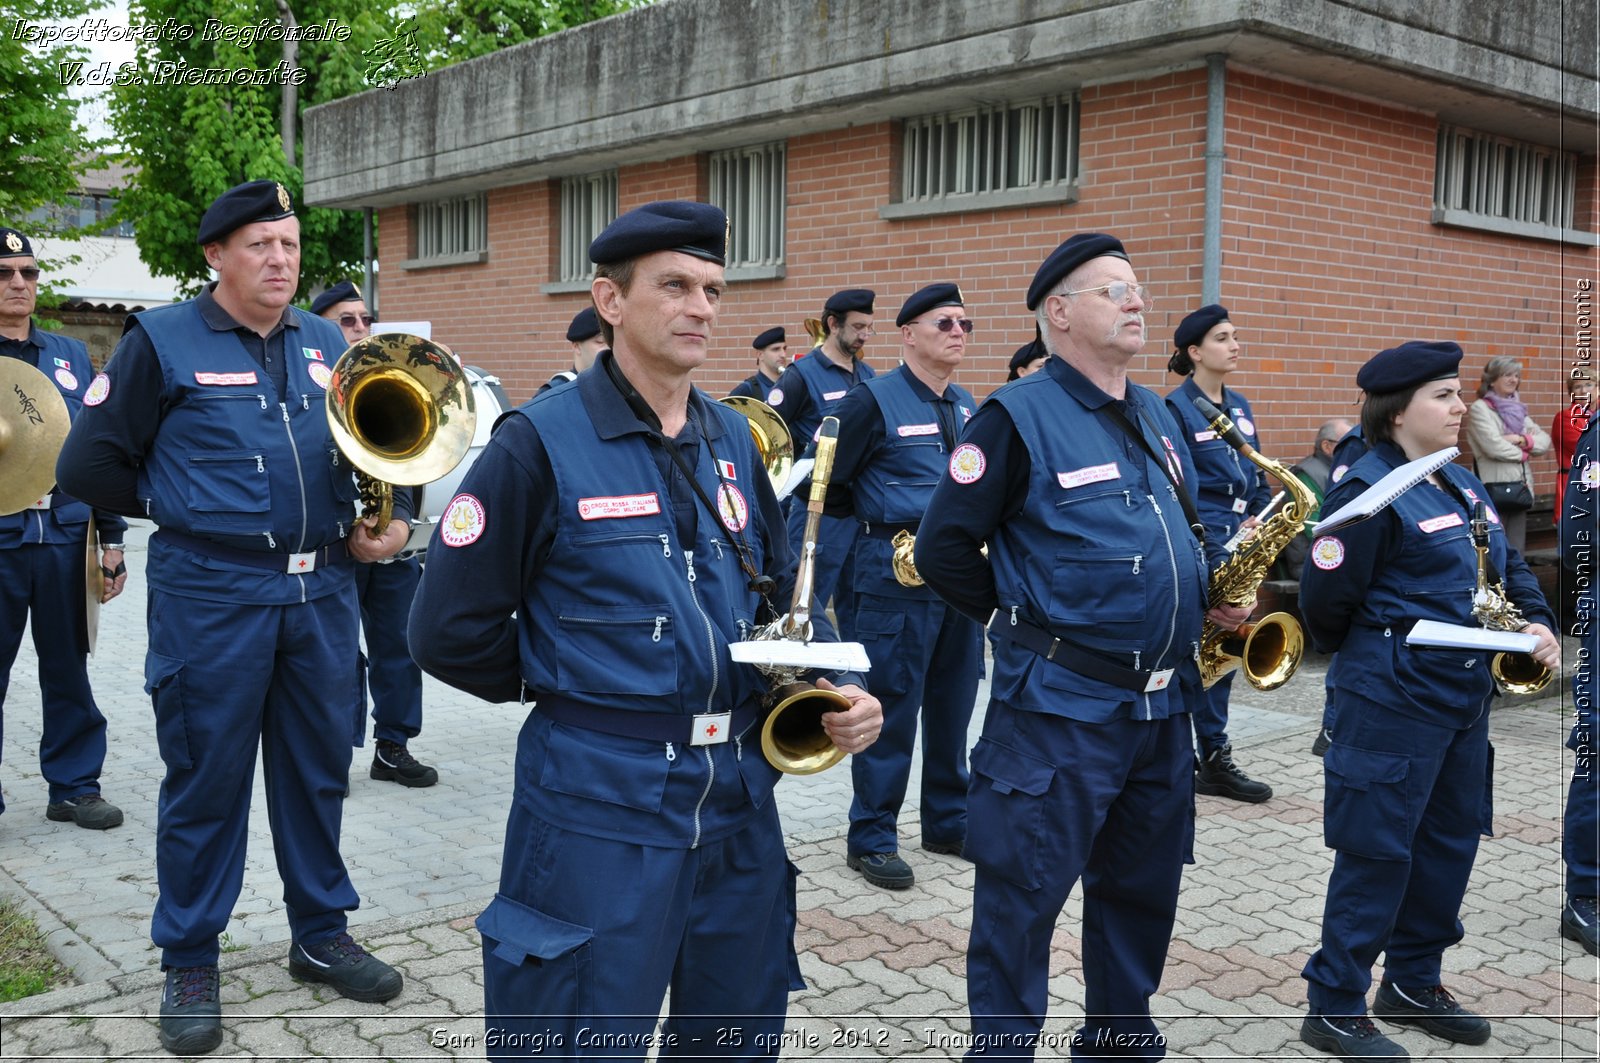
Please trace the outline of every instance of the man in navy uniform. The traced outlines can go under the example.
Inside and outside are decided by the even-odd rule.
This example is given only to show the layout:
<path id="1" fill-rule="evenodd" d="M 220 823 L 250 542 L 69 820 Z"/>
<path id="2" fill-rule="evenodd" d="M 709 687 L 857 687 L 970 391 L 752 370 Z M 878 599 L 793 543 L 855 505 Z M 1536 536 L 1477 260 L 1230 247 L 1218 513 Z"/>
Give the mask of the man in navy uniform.
<path id="1" fill-rule="evenodd" d="M 884 705 L 885 729 L 879 741 L 851 761 L 854 790 L 846 862 L 874 885 L 899 890 L 914 884 L 915 872 L 899 854 L 897 820 L 909 781 L 920 710 L 922 742 L 921 813 L 922 849 L 959 856 L 965 842 L 967 793 L 966 735 L 975 700 L 982 657 L 980 627 L 923 586 L 905 586 L 897 577 L 893 562 L 899 534 L 917 535 L 919 520 L 977 402 L 953 380 L 973 326 L 957 284 L 939 283 L 920 289 L 904 303 L 895 321 L 901 332 L 903 364 L 854 388 L 834 409 L 841 424 L 828 505 L 859 520 L 854 586 L 857 635 L 871 657 L 874 684 Z"/>
<path id="2" fill-rule="evenodd" d="M 407 618 L 421 573 L 419 557 L 388 557 L 371 564 L 357 564 L 354 569 L 367 657 L 366 677 L 371 696 L 375 750 L 368 776 L 375 780 L 395 782 L 406 787 L 428 787 L 437 783 L 438 774 L 435 768 L 417 761 L 408 750 L 408 741 L 420 734 L 422 722 L 422 673 L 410 656 L 406 642 L 403 618 Z M 352 346 L 368 337 L 374 320 L 358 287 L 344 280 L 318 296 L 311 304 L 311 312 L 339 325 L 347 345 Z M 421 488 L 395 487 L 396 493 L 406 493 L 415 513 Z M 354 738 L 358 747 L 365 739 L 365 725 L 360 726 Z"/>
<path id="3" fill-rule="evenodd" d="M 61 484 L 101 509 L 149 516 L 159 528 L 150 541 L 146 688 L 153 696 L 158 743 L 166 769 L 158 807 L 157 864 L 159 891 L 151 929 L 166 975 L 159 1027 L 166 1049 L 182 1056 L 211 1051 L 222 1041 L 217 961 L 220 941 L 242 882 L 257 745 L 262 751 L 269 820 L 292 938 L 288 968 L 295 979 L 326 983 L 351 1000 L 384 1001 L 401 992 L 401 974 L 363 950 L 347 933 L 347 913 L 360 903 L 338 850 L 351 734 L 363 714 L 353 562 L 371 562 L 398 552 L 407 538 L 407 505 L 375 539 L 368 520 L 355 524 L 353 470 L 330 436 L 325 407 L 331 364 L 345 345 L 338 327 L 291 306 L 300 278 L 299 224 L 284 186 L 260 179 L 236 186 L 215 199 L 201 218 L 197 239 L 218 279 L 191 300 L 133 315 L 105 372 L 95 378 L 57 465 Z"/>
<path id="4" fill-rule="evenodd" d="M 793 951 L 793 879 L 771 790 L 778 774 L 761 755 L 757 707 L 768 683 L 752 666 L 733 664 L 727 648 L 790 601 L 794 577 L 776 500 L 744 418 L 691 386 L 690 373 L 706 361 L 723 288 L 725 214 L 707 203 L 651 203 L 620 216 L 590 244 L 597 271 L 591 290 L 611 349 L 574 383 L 538 397 L 505 419 L 467 475 L 436 531 L 409 628 L 413 652 L 426 672 L 487 700 L 534 706 L 521 730 L 500 891 L 476 924 L 482 934 L 489 1053 L 496 1060 L 545 1051 L 572 1053 L 580 1034 L 672 1055 L 776 1057 L 789 990 L 799 984 Z M 879 705 L 846 675 L 838 677 L 851 708 L 821 717 L 834 743 L 851 754 L 867 747 L 882 724 Z M 653 1028 L 669 986 L 672 1012 L 659 1034 Z"/>
<path id="5" fill-rule="evenodd" d="M 785 329 L 781 326 L 764 330 L 751 343 L 756 352 L 757 372 L 734 387 L 729 397 L 743 396 L 750 397 L 766 402 L 782 373 L 793 362 L 788 351 Z"/>
<path id="6" fill-rule="evenodd" d="M 99 512 L 56 487 L 21 512 L 0 517 L 0 705 L 4 704 L 10 673 L 31 615 L 43 711 L 40 769 L 49 789 L 46 818 L 101 830 L 121 825 L 124 814 L 101 796 L 99 782 L 107 750 L 106 721 L 93 699 L 87 672 L 87 638 L 85 592 L 85 557 L 89 521 L 94 520 L 102 546 L 100 562 L 106 578 L 101 600 L 108 601 L 120 593 L 127 579 L 122 546 L 127 523 L 110 512 Z M 87 350 L 81 341 L 41 330 L 32 323 L 40 273 L 29 238 L 14 229 L 0 228 L 0 356 L 17 359 L 43 372 L 61 394 L 72 417 L 78 414 L 93 371 Z"/>
<path id="7" fill-rule="evenodd" d="M 599 352 L 606 346 L 594 308 L 590 306 L 579 311 L 571 321 L 565 335 L 566 340 L 573 346 L 573 369 L 557 371 L 548 382 L 539 388 L 539 393 L 572 381 L 592 364 Z"/>
<path id="8" fill-rule="evenodd" d="M 983 734 L 972 753 L 965 856 L 977 865 L 967 983 L 976 1054 L 1032 1057 L 1046 1011 L 1050 945 L 1057 916 L 1078 877 L 1084 879 L 1084 970 L 1086 1022 L 1072 1056 L 1160 1058 L 1165 1052 L 1148 1010 L 1158 987 L 1174 923 L 1182 865 L 1191 855 L 1194 824 L 1192 748 L 1184 687 L 1199 690 L 1196 657 L 1209 579 L 1193 506 L 1194 468 L 1162 398 L 1127 379 L 1127 365 L 1143 346 L 1149 298 L 1117 238 L 1082 233 L 1061 244 L 1041 265 L 1027 294 L 1051 357 L 1043 370 L 1001 388 L 977 411 L 931 499 L 916 541 L 919 572 L 940 596 L 999 635 Z M 1217 622 L 1236 628 L 1249 609 L 1214 609 Z"/>
<path id="9" fill-rule="evenodd" d="M 861 358 L 865 343 L 873 334 L 874 292 L 867 289 L 847 289 L 834 293 L 825 303 L 821 320 L 826 337 L 820 345 L 793 362 L 770 393 L 766 402 L 784 418 L 793 439 L 796 455 L 803 455 L 811 445 L 821 422 L 854 385 L 875 376 L 875 370 Z M 823 516 L 816 545 L 814 577 L 817 599 L 825 604 L 833 597 L 841 639 L 854 639 L 852 579 L 849 568 L 858 529 L 853 515 Z M 792 505 L 788 512 L 788 531 L 791 549 L 798 555 L 801 549 L 806 515 L 804 505 Z M 803 497 L 803 484 L 795 497 Z"/>
<path id="10" fill-rule="evenodd" d="M 1565 579 L 1578 581 L 1577 632 L 1581 635 L 1583 650 L 1573 671 L 1574 721 L 1566 744 L 1575 754 L 1563 826 L 1566 901 L 1560 919 L 1560 936 L 1577 942 L 1590 955 L 1600 954 L 1600 818 L 1600 776 L 1597 771 L 1596 699 L 1600 697 L 1600 609 L 1597 605 L 1595 552 L 1600 541 L 1600 426 L 1600 418 L 1592 418 L 1582 434 L 1573 459 L 1559 523 Z"/>

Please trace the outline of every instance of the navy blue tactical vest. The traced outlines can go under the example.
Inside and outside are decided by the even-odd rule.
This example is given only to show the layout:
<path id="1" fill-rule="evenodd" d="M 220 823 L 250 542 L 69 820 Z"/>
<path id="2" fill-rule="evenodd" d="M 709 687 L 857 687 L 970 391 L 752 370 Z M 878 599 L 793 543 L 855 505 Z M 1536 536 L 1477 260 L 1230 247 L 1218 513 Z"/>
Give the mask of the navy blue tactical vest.
<path id="1" fill-rule="evenodd" d="M 1205 560 L 1166 474 L 1138 447 L 1130 461 L 1122 433 L 1107 419 L 1081 406 L 1049 373 L 1037 373 L 1002 388 L 991 397 L 1007 409 L 1032 461 L 1024 510 L 999 528 L 988 545 L 1000 606 L 999 625 L 1011 614 L 1117 662 L 1142 669 L 1181 668 L 1192 672 L 1202 624 L 1208 575 Z M 993 694 L 1016 708 L 1098 721 L 1123 716 L 1158 718 L 1184 710 L 1176 681 L 1154 693 L 1131 692 L 1063 669 L 1003 637 L 996 647 Z M 1127 410 L 1157 454 L 1164 454 L 1177 428 L 1157 395 L 1129 382 Z M 1143 408 L 1144 418 L 1135 417 L 1134 404 Z"/>
<path id="2" fill-rule="evenodd" d="M 884 434 L 870 462 L 860 472 L 850 487 L 856 516 L 869 529 L 879 525 L 907 525 L 914 531 L 926 510 L 929 498 L 950 461 L 934 405 L 921 399 L 907 379 L 908 370 L 903 366 L 862 384 L 871 390 L 884 419 Z M 906 588 L 893 579 L 892 571 L 893 539 L 866 535 L 857 541 L 856 588 L 857 592 L 930 600 L 937 597 L 929 587 Z M 969 392 L 952 383 L 947 385 L 946 397 L 953 402 L 957 439 L 977 406 Z"/>
<path id="3" fill-rule="evenodd" d="M 793 436 L 796 455 L 802 455 L 810 446 L 823 418 L 831 414 L 836 405 L 854 384 L 873 378 L 877 374 L 872 366 L 862 361 L 855 361 L 853 370 L 846 370 L 834 364 L 819 347 L 790 365 L 778 382 L 778 389 L 789 389 L 796 385 L 790 374 L 799 379 L 808 390 L 813 403 L 811 412 L 797 422 L 789 422 L 788 426 Z M 788 418 L 781 404 L 776 408 Z"/>
<path id="4" fill-rule="evenodd" d="M 89 521 L 93 515 L 91 506 L 55 488 L 49 496 L 48 508 L 32 509 L 0 517 L 0 548 L 9 548 L 25 544 L 82 543 L 86 541 Z M 34 365 L 51 381 L 64 400 L 71 418 L 75 420 L 82 408 L 82 398 L 93 375 L 93 371 L 86 347 L 81 341 L 32 327 L 31 337 L 41 342 Z"/>

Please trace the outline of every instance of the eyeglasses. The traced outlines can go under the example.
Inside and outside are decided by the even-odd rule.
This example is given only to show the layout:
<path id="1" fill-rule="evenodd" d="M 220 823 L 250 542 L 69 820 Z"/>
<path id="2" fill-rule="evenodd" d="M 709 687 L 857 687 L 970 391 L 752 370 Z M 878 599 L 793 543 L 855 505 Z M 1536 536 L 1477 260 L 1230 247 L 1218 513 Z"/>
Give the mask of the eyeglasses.
<path id="1" fill-rule="evenodd" d="M 1105 294 L 1106 298 L 1119 306 L 1125 305 L 1133 297 L 1137 297 L 1142 303 L 1145 310 L 1153 310 L 1154 302 L 1153 296 L 1147 287 L 1122 281 L 1118 281 L 1097 287 L 1066 292 L 1062 293 L 1067 296 L 1100 292 Z"/>
<path id="2" fill-rule="evenodd" d="M 40 269 L 36 267 L 23 267 L 19 268 L 0 266 L 0 284 L 7 283 L 12 279 L 13 274 L 20 274 L 23 280 L 30 283 L 37 281 L 41 273 Z"/>
<path id="3" fill-rule="evenodd" d="M 870 336 L 874 335 L 874 326 L 870 324 L 866 325 L 847 325 L 842 327 L 842 330 L 848 330 L 859 336 Z"/>
<path id="4" fill-rule="evenodd" d="M 358 315 L 350 313 L 340 314 L 338 321 L 342 328 L 353 328 L 359 322 L 370 329 L 371 325 L 375 322 L 375 318 L 369 314 Z"/>
<path id="5" fill-rule="evenodd" d="M 947 333 L 951 332 L 953 328 L 959 327 L 964 334 L 971 335 L 975 328 L 975 320 L 968 318 L 956 318 L 941 316 L 931 322 L 940 332 Z"/>

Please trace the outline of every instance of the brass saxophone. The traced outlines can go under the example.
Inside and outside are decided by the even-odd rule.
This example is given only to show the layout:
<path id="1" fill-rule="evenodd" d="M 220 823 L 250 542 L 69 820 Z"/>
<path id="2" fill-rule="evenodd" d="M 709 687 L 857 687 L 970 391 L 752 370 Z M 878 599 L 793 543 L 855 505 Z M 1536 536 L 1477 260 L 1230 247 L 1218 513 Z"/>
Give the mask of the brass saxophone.
<path id="1" fill-rule="evenodd" d="M 1241 544 L 1211 575 L 1208 605 L 1250 606 L 1277 556 L 1302 530 L 1316 503 L 1315 495 L 1288 468 L 1256 451 L 1224 413 L 1201 396 L 1193 401 L 1216 433 L 1256 465 L 1279 480 L 1292 499 L 1260 525 L 1255 535 Z M 1304 655 L 1304 635 L 1297 618 L 1286 612 L 1276 612 L 1229 632 L 1208 619 L 1204 622 L 1198 661 L 1203 684 L 1207 689 L 1239 666 L 1250 686 L 1263 691 L 1275 689 L 1290 680 Z"/>
<path id="2" fill-rule="evenodd" d="M 1502 582 L 1490 583 L 1488 579 L 1488 523 L 1484 503 L 1475 502 L 1471 522 L 1471 533 L 1477 556 L 1477 583 L 1474 595 L 1473 615 L 1485 629 L 1516 632 L 1527 626 L 1528 622 L 1506 595 Z M 1532 694 L 1544 689 L 1552 679 L 1551 670 L 1537 661 L 1529 653 L 1499 652 L 1491 660 L 1491 673 L 1503 691 L 1513 694 Z"/>

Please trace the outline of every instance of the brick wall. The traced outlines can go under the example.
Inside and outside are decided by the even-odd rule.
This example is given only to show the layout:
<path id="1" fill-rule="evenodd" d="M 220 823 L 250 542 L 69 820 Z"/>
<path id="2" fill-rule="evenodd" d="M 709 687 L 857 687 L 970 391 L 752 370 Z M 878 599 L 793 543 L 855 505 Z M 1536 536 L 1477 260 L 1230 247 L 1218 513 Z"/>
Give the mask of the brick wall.
<path id="1" fill-rule="evenodd" d="M 1374 351 L 1404 339 L 1453 338 L 1466 347 L 1469 384 L 1490 354 L 1514 354 L 1525 361 L 1524 399 L 1547 422 L 1562 401 L 1573 276 L 1597 273 L 1595 251 L 1430 224 L 1436 124 L 1432 116 L 1229 67 L 1221 296 L 1240 328 L 1246 360 L 1236 378 L 1256 408 L 1268 454 L 1292 460 L 1302 455 L 1323 418 L 1355 412 L 1354 371 Z M 895 312 L 912 289 L 938 280 L 958 281 L 979 324 L 961 379 L 981 397 L 1003 380 L 1010 353 L 1033 334 L 1022 296 L 1041 258 L 1073 231 L 1104 230 L 1120 234 L 1159 301 L 1149 320 L 1150 344 L 1130 369 L 1135 380 L 1164 391 L 1178 383 L 1164 371 L 1175 324 L 1201 301 L 1206 72 L 1190 70 L 1083 90 L 1079 202 L 889 222 L 877 213 L 892 196 L 895 126 L 882 122 L 789 139 L 787 147 L 788 215 L 784 279 L 730 284 L 700 386 L 720 395 L 754 369 L 749 339 L 770 325 L 784 324 L 796 349 L 805 346 L 802 324 L 834 289 L 862 286 L 878 291 L 878 332 L 866 354 L 881 369 L 896 364 Z M 384 316 L 432 319 L 436 336 L 501 375 L 514 400 L 523 399 L 569 359 L 563 330 L 587 297 L 539 293 L 554 271 L 555 181 L 491 191 L 489 262 L 473 266 L 403 272 L 397 265 L 408 254 L 405 209 L 381 212 Z M 704 197 L 705 181 L 699 156 L 621 168 L 619 209 L 662 198 Z M 1595 167 L 1589 159 L 1579 197 L 1579 226 L 1596 223 Z M 1540 483 L 1554 475 L 1547 458 Z"/>

